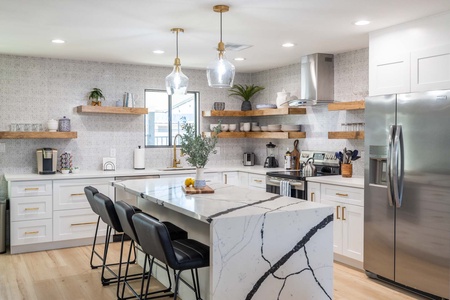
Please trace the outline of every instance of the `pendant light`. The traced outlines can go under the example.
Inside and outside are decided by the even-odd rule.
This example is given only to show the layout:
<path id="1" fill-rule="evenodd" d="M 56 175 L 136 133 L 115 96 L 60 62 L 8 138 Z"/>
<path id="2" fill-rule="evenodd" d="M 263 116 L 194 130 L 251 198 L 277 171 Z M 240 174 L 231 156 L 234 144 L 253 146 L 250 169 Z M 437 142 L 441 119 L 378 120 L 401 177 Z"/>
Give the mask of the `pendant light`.
<path id="1" fill-rule="evenodd" d="M 168 95 L 179 94 L 186 94 L 189 81 L 188 77 L 182 73 L 180 60 L 178 56 L 178 32 L 184 32 L 184 29 L 180 28 L 172 28 L 171 31 L 176 33 L 176 58 L 175 58 L 173 71 L 167 76 L 165 80 L 166 84 L 166 88 Z"/>
<path id="2" fill-rule="evenodd" d="M 234 65 L 229 62 L 224 55 L 225 49 L 224 43 L 222 41 L 222 13 L 229 11 L 229 6 L 225 5 L 217 5 L 213 7 L 214 12 L 220 12 L 220 41 L 218 44 L 218 58 L 210 63 L 207 68 L 207 77 L 209 86 L 215 88 L 228 88 L 233 86 L 233 84 L 235 73 L 235 69 Z"/>

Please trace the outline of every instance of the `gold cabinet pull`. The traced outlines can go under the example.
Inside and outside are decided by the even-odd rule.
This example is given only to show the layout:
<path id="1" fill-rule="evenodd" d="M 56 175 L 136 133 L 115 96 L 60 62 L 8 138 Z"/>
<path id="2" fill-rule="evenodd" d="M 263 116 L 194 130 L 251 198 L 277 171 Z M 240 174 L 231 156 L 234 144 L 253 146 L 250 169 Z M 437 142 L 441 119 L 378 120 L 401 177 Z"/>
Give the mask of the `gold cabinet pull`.
<path id="1" fill-rule="evenodd" d="M 253 181 L 260 183 L 263 181 L 261 180 L 256 179 Z"/>
<path id="2" fill-rule="evenodd" d="M 224 174 L 225 180 L 225 184 L 228 184 L 227 179 L 227 174 Z"/>
<path id="3" fill-rule="evenodd" d="M 32 235 L 37 234 L 40 232 L 38 231 L 28 231 L 23 233 L 26 235 Z"/>
<path id="4" fill-rule="evenodd" d="M 39 210 L 39 207 L 32 207 L 30 208 L 26 208 L 23 210 L 28 211 L 34 211 Z"/>
<path id="5" fill-rule="evenodd" d="M 336 206 L 336 218 L 339 219 L 340 219 L 339 214 L 339 210 L 341 206 Z"/>
<path id="6" fill-rule="evenodd" d="M 84 193 L 72 193 L 74 194 L 70 194 L 70 196 L 83 196 L 86 194 Z"/>
<path id="7" fill-rule="evenodd" d="M 311 197 L 310 195 L 311 201 L 312 202 L 316 201 L 315 200 L 314 197 L 315 199 L 315 193 L 313 192 L 311 192 Z"/>
<path id="8" fill-rule="evenodd" d="M 94 225 L 98 222 L 85 222 L 81 223 L 74 223 L 70 225 L 72 226 L 81 226 L 90 225 Z"/>
<path id="9" fill-rule="evenodd" d="M 342 220 L 345 221 L 346 220 L 345 216 L 344 212 L 345 214 L 345 208 L 347 207 L 342 207 Z"/>
<path id="10" fill-rule="evenodd" d="M 25 191 L 36 191 L 40 189 L 37 187 L 27 187 L 29 188 L 24 188 Z"/>
<path id="11" fill-rule="evenodd" d="M 338 193 L 336 193 L 337 196 L 346 197 L 348 197 L 348 194 Z"/>

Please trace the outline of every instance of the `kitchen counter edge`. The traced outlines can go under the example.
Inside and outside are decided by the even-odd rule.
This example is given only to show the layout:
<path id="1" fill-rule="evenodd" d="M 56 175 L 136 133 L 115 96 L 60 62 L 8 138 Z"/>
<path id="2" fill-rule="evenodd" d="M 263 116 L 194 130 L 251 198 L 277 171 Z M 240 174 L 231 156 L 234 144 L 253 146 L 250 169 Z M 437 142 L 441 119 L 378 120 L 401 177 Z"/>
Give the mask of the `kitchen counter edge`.
<path id="1" fill-rule="evenodd" d="M 331 176 L 326 176 L 308 177 L 307 180 L 309 182 L 315 182 L 320 183 L 337 185 L 351 187 L 360 188 L 364 188 L 364 177 L 360 176 L 354 176 L 350 178 L 343 177 L 340 175 L 333 175 Z"/>

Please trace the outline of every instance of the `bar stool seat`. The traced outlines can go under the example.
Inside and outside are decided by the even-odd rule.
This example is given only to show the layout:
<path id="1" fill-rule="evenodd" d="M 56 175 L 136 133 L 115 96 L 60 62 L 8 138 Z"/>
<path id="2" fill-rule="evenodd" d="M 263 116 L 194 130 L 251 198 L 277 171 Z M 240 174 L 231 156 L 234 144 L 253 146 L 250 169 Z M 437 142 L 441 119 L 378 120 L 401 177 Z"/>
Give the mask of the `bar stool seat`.
<path id="1" fill-rule="evenodd" d="M 155 258 L 171 267 L 175 272 L 175 284 L 174 299 L 177 299 L 181 271 L 190 269 L 194 286 L 187 284 L 190 288 L 194 290 L 197 299 L 201 299 L 197 268 L 208 267 L 210 262 L 209 247 L 195 240 L 189 239 L 181 239 L 172 241 L 167 227 L 162 223 L 147 215 L 140 213 L 132 216 L 133 221 L 138 239 L 143 250 L 146 255 L 144 266 L 151 255 L 152 259 L 150 266 L 150 272 Z M 147 294 L 151 277 L 147 280 L 146 292 Z M 141 294 L 144 294 L 143 290 L 144 278 L 142 278 L 141 289 Z"/>

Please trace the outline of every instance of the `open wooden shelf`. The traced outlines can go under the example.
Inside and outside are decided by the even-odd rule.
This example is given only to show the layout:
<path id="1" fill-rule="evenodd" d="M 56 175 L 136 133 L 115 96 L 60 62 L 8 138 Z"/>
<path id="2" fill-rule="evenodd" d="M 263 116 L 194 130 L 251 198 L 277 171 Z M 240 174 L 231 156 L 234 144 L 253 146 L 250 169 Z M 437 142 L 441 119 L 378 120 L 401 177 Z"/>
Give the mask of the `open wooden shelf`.
<path id="1" fill-rule="evenodd" d="M 148 108 L 135 108 L 125 107 L 103 106 L 92 106 L 86 105 L 88 106 L 77 106 L 77 112 L 80 113 L 86 113 L 107 114 L 120 114 L 139 115 L 143 115 L 148 114 Z"/>
<path id="2" fill-rule="evenodd" d="M 365 109 L 365 101 L 363 100 L 358 100 L 360 101 L 342 102 L 336 102 L 328 104 L 328 109 L 329 111 L 346 110 L 361 110 Z"/>
<path id="3" fill-rule="evenodd" d="M 285 108 L 269 109 L 264 109 L 244 111 L 232 110 L 226 110 L 220 111 L 218 110 L 202 111 L 202 116 L 205 117 L 246 117 L 269 116 L 292 115 L 306 114 L 306 108 L 302 107 L 283 107 Z"/>
<path id="4" fill-rule="evenodd" d="M 364 139 L 365 135 L 364 131 L 340 131 L 336 132 L 328 132 L 328 139 Z"/>
<path id="5" fill-rule="evenodd" d="M 306 132 L 222 132 L 218 134 L 219 139 L 220 138 L 261 138 L 282 139 L 306 138 Z M 212 132 L 204 132 L 203 134 L 207 136 L 211 136 Z"/>
<path id="6" fill-rule="evenodd" d="M 0 132 L 0 139 L 68 139 L 77 138 L 77 132 L 18 132 L 2 131 L 4 132 Z"/>

